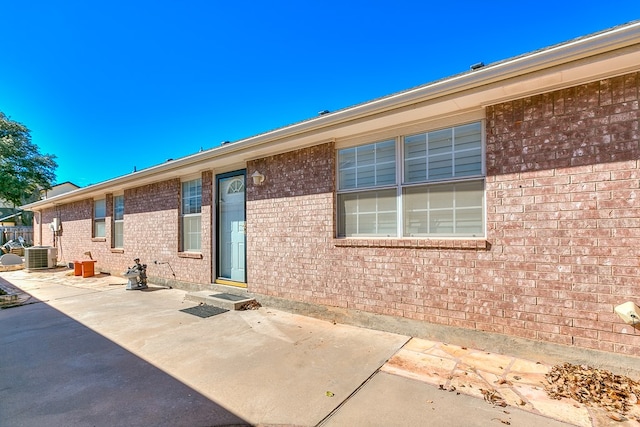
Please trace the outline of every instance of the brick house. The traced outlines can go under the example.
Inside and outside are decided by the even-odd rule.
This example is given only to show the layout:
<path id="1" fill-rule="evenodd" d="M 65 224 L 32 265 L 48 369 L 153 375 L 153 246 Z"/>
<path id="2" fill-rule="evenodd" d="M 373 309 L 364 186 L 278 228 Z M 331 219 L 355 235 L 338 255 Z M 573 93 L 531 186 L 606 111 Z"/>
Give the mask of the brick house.
<path id="1" fill-rule="evenodd" d="M 542 50 L 474 69 L 468 72 L 228 144 L 25 206 L 35 212 L 36 244 L 61 246 L 63 261 L 71 262 L 90 250 L 99 270 L 119 275 L 137 256 L 149 265 L 149 281 L 192 290 L 214 289 L 254 295 L 258 300 L 287 309 L 358 324 L 438 338 L 470 337 L 475 342 L 528 342 L 537 345 L 565 345 L 581 351 L 640 357 L 640 331 L 622 322 L 613 307 L 630 300 L 640 305 L 640 112 L 640 22 L 634 22 Z M 55 233 L 48 226 L 56 219 L 63 227 Z"/>

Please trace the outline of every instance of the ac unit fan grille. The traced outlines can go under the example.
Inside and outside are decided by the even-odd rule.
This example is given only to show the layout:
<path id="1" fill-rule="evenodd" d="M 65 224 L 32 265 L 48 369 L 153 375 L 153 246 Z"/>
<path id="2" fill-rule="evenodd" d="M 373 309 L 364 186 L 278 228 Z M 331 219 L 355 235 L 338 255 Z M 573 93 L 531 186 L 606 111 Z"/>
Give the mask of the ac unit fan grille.
<path id="1" fill-rule="evenodd" d="M 25 263 L 27 269 L 44 269 L 49 268 L 49 248 L 45 247 L 32 247 L 30 248 L 26 248 L 25 253 Z"/>

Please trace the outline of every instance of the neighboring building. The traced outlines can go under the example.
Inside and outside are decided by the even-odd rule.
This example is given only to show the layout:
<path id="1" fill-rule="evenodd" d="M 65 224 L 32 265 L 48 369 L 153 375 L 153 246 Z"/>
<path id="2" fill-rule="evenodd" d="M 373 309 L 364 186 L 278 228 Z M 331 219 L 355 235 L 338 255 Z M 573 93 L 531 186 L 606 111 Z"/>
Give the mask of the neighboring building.
<path id="1" fill-rule="evenodd" d="M 20 217 L 22 210 L 15 207 L 14 204 L 1 199 L 0 200 L 0 226 L 14 226 L 20 221 Z"/>
<path id="2" fill-rule="evenodd" d="M 9 206 L 7 203 L 0 201 L 0 226 L 15 226 L 17 219 L 20 215 L 22 211 Z"/>
<path id="3" fill-rule="evenodd" d="M 288 126 L 25 206 L 35 212 L 37 245 L 63 244 L 67 263 L 90 251 L 100 270 L 120 275 L 136 256 L 149 264 L 149 281 L 195 290 L 216 289 L 247 291 L 269 304 L 362 325 L 374 319 L 386 322 L 386 328 L 426 336 L 452 336 L 471 332 L 474 340 L 525 338 L 539 344 L 550 343 L 640 357 L 640 332 L 621 322 L 613 307 L 630 300 L 640 304 L 640 96 L 640 21 L 598 33 Z M 64 226 L 62 235 L 53 235 L 48 225 L 55 220 Z"/>
<path id="4" fill-rule="evenodd" d="M 14 226 L 18 223 L 21 223 L 23 211 L 14 207 L 13 204 L 0 200 L 0 226 Z M 80 188 L 71 182 L 65 182 L 65 183 L 54 185 L 50 190 L 42 191 L 40 195 L 42 199 L 50 198 Z M 27 213 L 29 216 L 28 220 L 30 220 L 30 213 Z"/>
<path id="5" fill-rule="evenodd" d="M 70 192 L 80 188 L 80 187 L 68 181 L 63 183 L 54 185 L 50 190 L 42 191 L 42 199 L 48 199 L 56 196 L 62 194 Z"/>

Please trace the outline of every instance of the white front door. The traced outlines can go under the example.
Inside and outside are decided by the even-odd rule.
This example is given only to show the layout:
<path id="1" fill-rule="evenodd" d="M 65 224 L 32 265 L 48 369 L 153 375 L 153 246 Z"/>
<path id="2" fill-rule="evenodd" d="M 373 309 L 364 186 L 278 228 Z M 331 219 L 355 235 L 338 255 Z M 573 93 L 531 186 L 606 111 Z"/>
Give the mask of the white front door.
<path id="1" fill-rule="evenodd" d="M 246 283 L 246 275 L 245 264 L 246 254 L 245 250 L 246 240 L 245 201 L 245 175 L 243 171 L 238 173 L 220 175 L 217 180 L 218 232 L 217 240 L 218 244 L 218 266 L 217 271 L 218 279 L 227 280 L 241 284 Z"/>
<path id="2" fill-rule="evenodd" d="M 230 264 L 230 278 L 235 281 L 244 282 L 245 280 L 245 234 L 246 228 L 244 220 L 239 220 L 231 222 L 231 236 L 230 249 L 231 255 Z"/>

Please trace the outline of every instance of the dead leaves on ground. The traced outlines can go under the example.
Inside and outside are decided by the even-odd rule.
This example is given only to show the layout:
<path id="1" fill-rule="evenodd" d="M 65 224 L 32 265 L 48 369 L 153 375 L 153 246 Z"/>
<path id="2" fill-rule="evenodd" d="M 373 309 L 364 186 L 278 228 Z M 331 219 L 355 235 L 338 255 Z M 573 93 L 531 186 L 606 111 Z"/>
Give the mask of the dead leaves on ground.
<path id="1" fill-rule="evenodd" d="M 640 422 L 640 402 L 640 383 L 624 376 L 614 374 L 608 371 L 584 365 L 573 365 L 568 362 L 554 367 L 545 375 L 547 383 L 543 385 L 547 394 L 552 399 L 570 398 L 581 404 L 601 408 L 607 411 L 607 416 L 614 421 L 623 421 L 630 418 Z M 495 406 L 506 407 L 507 403 L 497 390 L 491 389 L 480 389 L 485 401 Z M 499 386 L 513 386 L 512 382 L 503 377 L 494 382 Z M 440 384 L 439 389 L 447 391 L 457 391 L 454 386 L 446 387 Z M 518 405 L 525 406 L 526 402 L 521 399 Z M 513 380 L 519 381 L 521 377 L 514 375 Z"/>
<path id="2" fill-rule="evenodd" d="M 489 390 L 481 389 L 481 391 L 484 397 L 484 400 L 494 405 L 495 406 L 505 407 L 508 405 L 507 404 L 503 397 L 495 390 L 491 389 Z"/>
<path id="3" fill-rule="evenodd" d="M 261 307 L 262 307 L 260 303 L 254 300 L 250 301 L 249 301 L 241 306 L 241 307 L 238 309 L 242 311 L 251 310 L 257 310 Z"/>
<path id="4" fill-rule="evenodd" d="M 613 374 L 605 370 L 597 369 L 584 365 L 574 365 L 567 363 L 553 367 L 546 376 L 547 383 L 545 388 L 550 398 L 559 399 L 566 397 L 587 405 L 601 407 L 613 413 L 625 414 L 637 403 L 640 396 L 640 383 L 623 376 Z"/>

